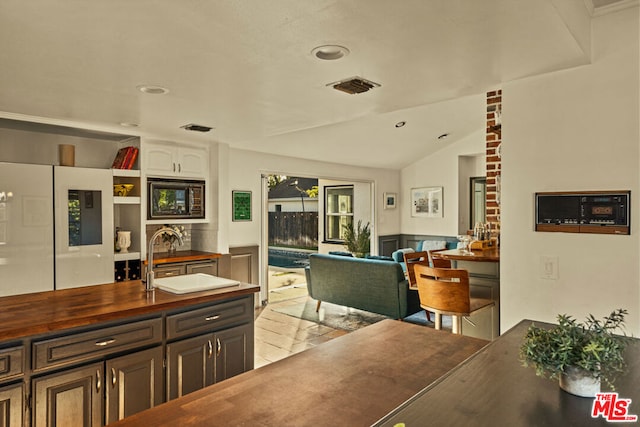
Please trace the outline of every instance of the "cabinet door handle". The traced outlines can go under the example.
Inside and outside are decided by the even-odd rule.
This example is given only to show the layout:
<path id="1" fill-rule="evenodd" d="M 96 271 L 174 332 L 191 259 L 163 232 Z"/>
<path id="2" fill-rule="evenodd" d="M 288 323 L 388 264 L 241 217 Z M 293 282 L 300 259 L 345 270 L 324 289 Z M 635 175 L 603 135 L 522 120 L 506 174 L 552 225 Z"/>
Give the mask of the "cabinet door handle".
<path id="1" fill-rule="evenodd" d="M 216 338 L 216 348 L 217 346 L 216 353 L 216 357 L 218 357 L 220 355 L 221 351 L 221 343 L 219 338 Z"/>
<path id="2" fill-rule="evenodd" d="M 112 388 L 115 388 L 117 381 L 116 372 L 114 368 L 111 368 L 112 381 Z"/>
<path id="3" fill-rule="evenodd" d="M 96 370 L 96 392 L 99 393 L 101 389 L 101 382 L 100 369 Z"/>
<path id="4" fill-rule="evenodd" d="M 221 316 L 220 314 L 216 314 L 214 315 L 208 316 L 203 320 L 208 321 L 218 320 Z"/>
<path id="5" fill-rule="evenodd" d="M 211 358 L 213 353 L 213 345 L 211 341 L 212 340 L 208 340 L 208 358 Z"/>
<path id="6" fill-rule="evenodd" d="M 177 171 L 176 170 L 176 164 L 174 161 L 173 166 L 173 172 Z"/>
<path id="7" fill-rule="evenodd" d="M 178 172 L 181 172 L 181 165 L 182 164 L 178 163 Z"/>
<path id="8" fill-rule="evenodd" d="M 99 341 L 94 344 L 97 346 L 106 346 L 115 342 L 116 340 L 113 338 L 109 338 L 102 341 Z"/>

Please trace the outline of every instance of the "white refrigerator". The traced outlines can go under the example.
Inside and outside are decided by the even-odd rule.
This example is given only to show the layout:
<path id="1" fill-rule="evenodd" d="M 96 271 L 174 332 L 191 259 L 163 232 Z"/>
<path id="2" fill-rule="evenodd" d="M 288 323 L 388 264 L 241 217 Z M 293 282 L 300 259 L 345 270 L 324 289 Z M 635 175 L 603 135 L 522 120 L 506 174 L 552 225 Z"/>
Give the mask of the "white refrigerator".
<path id="1" fill-rule="evenodd" d="M 78 168 L 0 162 L 0 296 L 19 294 L 113 282 L 113 211 L 112 180 L 110 170 Z"/>

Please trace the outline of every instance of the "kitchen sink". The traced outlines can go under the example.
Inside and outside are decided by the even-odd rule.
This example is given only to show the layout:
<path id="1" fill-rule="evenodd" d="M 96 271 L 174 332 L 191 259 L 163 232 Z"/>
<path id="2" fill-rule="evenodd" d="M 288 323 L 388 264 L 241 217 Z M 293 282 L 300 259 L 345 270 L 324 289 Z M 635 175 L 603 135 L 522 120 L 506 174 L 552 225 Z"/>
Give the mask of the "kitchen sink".
<path id="1" fill-rule="evenodd" d="M 202 273 L 191 274 L 154 279 L 154 287 L 176 294 L 180 294 L 222 288 L 241 285 L 238 281 Z"/>

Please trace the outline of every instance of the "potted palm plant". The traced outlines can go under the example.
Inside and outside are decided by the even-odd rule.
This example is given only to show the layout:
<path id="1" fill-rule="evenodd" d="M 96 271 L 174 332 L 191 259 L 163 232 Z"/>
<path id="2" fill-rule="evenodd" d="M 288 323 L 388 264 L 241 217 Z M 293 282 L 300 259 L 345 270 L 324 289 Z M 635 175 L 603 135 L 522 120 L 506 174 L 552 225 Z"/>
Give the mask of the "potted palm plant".
<path id="1" fill-rule="evenodd" d="M 617 309 L 601 320 L 596 319 L 593 315 L 589 315 L 584 323 L 577 322 L 571 315 L 558 315 L 558 324 L 550 328 L 539 327 L 533 323 L 529 328 L 520 349 L 520 357 L 524 366 L 532 366 L 538 376 L 559 380 L 560 387 L 567 392 L 584 397 L 592 397 L 600 391 L 600 385 L 603 380 L 613 391 L 615 378 L 627 368 L 623 356 L 628 338 L 624 333 L 624 320 L 627 310 Z M 615 335 L 616 331 L 622 332 L 622 335 Z"/>
<path id="2" fill-rule="evenodd" d="M 371 239 L 370 222 L 363 226 L 361 220 L 359 220 L 356 227 L 352 222 L 343 225 L 343 231 L 344 243 L 347 250 L 357 257 L 364 257 L 369 254 L 370 250 L 370 237 Z"/>

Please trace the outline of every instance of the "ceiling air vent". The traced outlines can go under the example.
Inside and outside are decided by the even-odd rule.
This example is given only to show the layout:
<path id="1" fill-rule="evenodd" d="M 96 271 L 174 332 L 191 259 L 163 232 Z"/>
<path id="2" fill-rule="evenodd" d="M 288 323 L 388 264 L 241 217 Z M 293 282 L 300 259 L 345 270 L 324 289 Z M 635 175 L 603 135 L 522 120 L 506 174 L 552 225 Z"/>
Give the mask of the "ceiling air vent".
<path id="1" fill-rule="evenodd" d="M 188 131 L 203 132 L 203 133 L 211 131 L 213 129 L 210 127 L 201 125 L 193 124 L 188 124 L 180 127 Z"/>
<path id="2" fill-rule="evenodd" d="M 353 77 L 348 79 L 328 84 L 327 86 L 330 86 L 337 90 L 347 93 L 352 94 L 358 94 L 366 92 L 374 88 L 382 86 L 377 83 L 370 81 L 360 77 Z"/>

